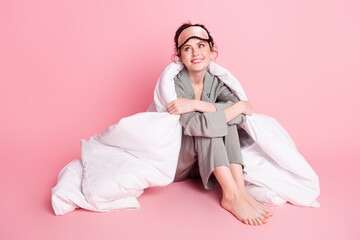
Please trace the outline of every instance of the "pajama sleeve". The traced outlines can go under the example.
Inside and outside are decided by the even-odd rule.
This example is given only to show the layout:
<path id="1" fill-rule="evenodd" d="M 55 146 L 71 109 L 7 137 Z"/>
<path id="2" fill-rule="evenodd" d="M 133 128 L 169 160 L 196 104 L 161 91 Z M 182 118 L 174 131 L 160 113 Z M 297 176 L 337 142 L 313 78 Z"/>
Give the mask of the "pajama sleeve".
<path id="1" fill-rule="evenodd" d="M 234 94 L 232 93 L 230 89 L 226 84 L 219 80 L 220 83 L 218 87 L 218 95 L 215 104 L 215 106 L 217 110 L 222 110 L 233 105 L 234 104 L 239 101 L 238 97 Z M 246 121 L 246 117 L 245 114 L 241 114 L 236 117 L 227 123 L 228 125 L 241 124 L 245 121 Z"/>
<path id="2" fill-rule="evenodd" d="M 228 126 L 226 120 L 225 114 L 223 110 L 218 110 L 218 111 L 206 113 L 202 113 L 197 111 L 185 113 L 181 114 L 180 118 L 180 122 L 183 128 L 183 134 L 190 136 L 197 136 L 213 138 L 214 137 L 222 137 L 228 135 Z M 175 87 L 178 98 L 187 98 L 184 89 L 175 81 Z"/>

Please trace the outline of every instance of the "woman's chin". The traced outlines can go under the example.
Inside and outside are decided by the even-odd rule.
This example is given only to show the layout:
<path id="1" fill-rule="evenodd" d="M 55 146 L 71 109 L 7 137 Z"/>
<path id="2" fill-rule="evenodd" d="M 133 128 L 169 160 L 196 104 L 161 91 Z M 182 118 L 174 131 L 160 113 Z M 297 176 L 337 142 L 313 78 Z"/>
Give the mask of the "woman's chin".
<path id="1" fill-rule="evenodd" d="M 188 71 L 197 72 L 207 71 L 206 70 L 209 64 L 203 64 L 199 65 L 193 64 L 187 67 Z"/>

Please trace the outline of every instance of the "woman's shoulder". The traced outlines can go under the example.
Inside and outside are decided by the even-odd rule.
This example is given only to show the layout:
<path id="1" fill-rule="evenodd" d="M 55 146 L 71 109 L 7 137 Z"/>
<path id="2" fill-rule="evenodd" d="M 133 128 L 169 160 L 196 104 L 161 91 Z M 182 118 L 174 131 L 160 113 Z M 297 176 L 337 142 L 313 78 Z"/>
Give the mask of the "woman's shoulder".
<path id="1" fill-rule="evenodd" d="M 218 76 L 213 74 L 209 71 L 207 69 L 207 75 L 211 80 L 213 87 L 216 87 L 221 86 L 226 84 L 222 81 L 221 80 Z"/>
<path id="2" fill-rule="evenodd" d="M 189 77 L 189 75 L 186 68 L 184 67 L 183 69 L 179 71 L 179 72 L 174 78 L 174 80 L 180 82 L 185 79 Z"/>

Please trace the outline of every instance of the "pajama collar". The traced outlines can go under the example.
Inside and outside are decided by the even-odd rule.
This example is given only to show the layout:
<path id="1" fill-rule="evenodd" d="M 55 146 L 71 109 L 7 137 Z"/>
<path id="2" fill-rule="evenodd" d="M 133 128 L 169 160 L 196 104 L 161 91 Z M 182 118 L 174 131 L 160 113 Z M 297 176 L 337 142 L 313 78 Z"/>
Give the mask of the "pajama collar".
<path id="1" fill-rule="evenodd" d="M 179 74 L 179 78 L 184 85 L 185 86 L 185 90 L 194 100 L 195 98 L 195 96 L 194 91 L 192 86 L 190 76 L 185 66 L 180 72 Z M 204 78 L 204 82 L 203 93 L 201 97 L 201 100 L 205 101 L 209 101 L 210 99 L 211 85 L 212 87 L 213 81 L 213 75 L 212 75 L 207 71 L 206 70 Z"/>

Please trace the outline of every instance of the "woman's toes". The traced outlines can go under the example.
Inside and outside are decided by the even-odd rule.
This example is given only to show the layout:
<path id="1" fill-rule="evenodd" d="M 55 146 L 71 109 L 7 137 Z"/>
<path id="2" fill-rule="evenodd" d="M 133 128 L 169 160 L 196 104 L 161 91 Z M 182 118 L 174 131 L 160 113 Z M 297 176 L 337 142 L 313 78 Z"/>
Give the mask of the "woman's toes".
<path id="1" fill-rule="evenodd" d="M 269 208 L 265 206 L 265 210 L 269 216 L 272 216 L 273 214 L 272 210 Z"/>
<path id="2" fill-rule="evenodd" d="M 263 223 L 267 223 L 268 219 L 262 216 L 259 217 L 259 218 L 262 222 Z"/>
<path id="3" fill-rule="evenodd" d="M 262 216 L 266 218 L 269 218 L 271 216 L 266 212 L 265 211 L 261 213 Z"/>
<path id="4" fill-rule="evenodd" d="M 263 224 L 260 218 L 257 218 L 256 221 L 258 226 Z"/>
<path id="5" fill-rule="evenodd" d="M 252 226 L 257 226 L 257 221 L 256 223 L 255 219 L 251 219 L 251 220 L 253 224 Z"/>

